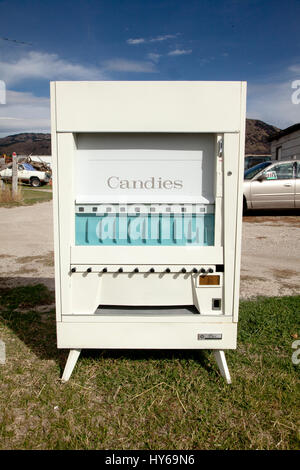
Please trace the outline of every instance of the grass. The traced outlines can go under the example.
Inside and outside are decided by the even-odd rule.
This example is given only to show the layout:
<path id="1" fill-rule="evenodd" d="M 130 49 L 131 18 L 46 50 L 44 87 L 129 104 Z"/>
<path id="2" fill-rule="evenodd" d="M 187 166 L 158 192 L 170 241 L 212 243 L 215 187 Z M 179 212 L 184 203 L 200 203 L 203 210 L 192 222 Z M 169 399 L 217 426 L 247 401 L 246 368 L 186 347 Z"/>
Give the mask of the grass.
<path id="1" fill-rule="evenodd" d="M 0 449 L 244 449 L 299 449 L 299 392 L 297 388 L 300 365 L 292 365 L 292 343 L 300 332 L 299 317 L 300 297 L 265 298 L 241 302 L 238 345 L 237 351 L 227 351 L 227 358 L 233 381 L 231 386 L 224 384 L 210 351 L 84 351 L 69 382 L 63 385 L 59 378 L 66 359 L 66 351 L 57 351 L 56 344 L 54 310 L 50 308 L 54 295 L 42 285 L 0 290 L 0 338 L 6 342 L 7 362 L 0 367 Z"/>
<path id="2" fill-rule="evenodd" d="M 7 186 L 9 185 L 5 185 L 4 188 L 0 188 L 0 204 L 5 205 L 15 204 L 19 204 L 23 202 L 23 195 L 21 190 L 18 186 L 16 194 L 13 196 L 11 188 Z"/>
<path id="3" fill-rule="evenodd" d="M 42 186 L 41 186 L 37 188 L 40 191 L 49 191 L 47 192 L 51 191 L 52 193 L 52 184 L 47 184 Z"/>
<path id="4" fill-rule="evenodd" d="M 45 191 L 44 189 L 48 188 L 48 185 L 44 188 L 33 188 L 29 186 L 19 185 L 19 196 L 17 201 L 12 201 L 10 196 L 11 190 L 11 185 L 6 183 L 6 187 L 3 192 L 7 196 L 1 198 L 1 190 L 0 193 L 0 207 L 8 207 L 6 208 L 14 207 L 22 205 L 32 205 L 36 203 L 49 201 L 52 200 L 52 192 Z"/>

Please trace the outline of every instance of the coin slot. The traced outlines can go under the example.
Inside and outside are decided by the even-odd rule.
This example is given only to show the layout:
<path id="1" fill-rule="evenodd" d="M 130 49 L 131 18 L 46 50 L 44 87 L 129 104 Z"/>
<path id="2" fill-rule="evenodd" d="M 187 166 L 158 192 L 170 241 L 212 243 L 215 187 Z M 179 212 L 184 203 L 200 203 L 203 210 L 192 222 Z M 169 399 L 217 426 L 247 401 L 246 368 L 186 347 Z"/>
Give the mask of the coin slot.
<path id="1" fill-rule="evenodd" d="M 212 310 L 221 310 L 221 299 L 219 298 L 214 298 L 216 299 L 212 299 Z"/>

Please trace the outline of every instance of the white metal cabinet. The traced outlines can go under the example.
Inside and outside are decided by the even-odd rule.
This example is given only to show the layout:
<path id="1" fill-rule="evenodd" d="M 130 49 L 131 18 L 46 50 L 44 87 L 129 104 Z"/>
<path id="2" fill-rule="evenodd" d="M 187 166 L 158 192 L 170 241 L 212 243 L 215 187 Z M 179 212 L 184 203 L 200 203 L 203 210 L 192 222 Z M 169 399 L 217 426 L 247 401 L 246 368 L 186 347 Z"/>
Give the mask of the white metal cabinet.
<path id="1" fill-rule="evenodd" d="M 177 348 L 214 349 L 222 374 L 230 381 L 223 350 L 236 347 L 238 311 L 241 232 L 243 157 L 244 149 L 246 84 L 242 82 L 52 82 L 51 90 L 53 179 L 57 336 L 58 348 L 71 348 L 63 379 L 68 380 L 82 348 Z"/>

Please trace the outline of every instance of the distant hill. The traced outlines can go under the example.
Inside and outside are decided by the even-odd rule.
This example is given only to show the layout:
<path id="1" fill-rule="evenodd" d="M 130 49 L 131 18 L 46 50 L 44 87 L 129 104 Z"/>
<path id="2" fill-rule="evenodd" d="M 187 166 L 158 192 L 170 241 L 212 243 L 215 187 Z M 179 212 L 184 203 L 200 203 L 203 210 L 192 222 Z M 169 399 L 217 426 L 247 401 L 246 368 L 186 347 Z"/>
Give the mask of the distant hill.
<path id="1" fill-rule="evenodd" d="M 246 119 L 246 138 L 245 153 L 248 154 L 258 155 L 261 154 L 266 154 L 270 153 L 270 149 L 271 145 L 267 138 L 281 130 L 274 126 L 268 124 L 262 121 L 253 119 Z"/>
<path id="2" fill-rule="evenodd" d="M 42 133 L 21 133 L 0 138 L 0 155 L 4 153 L 9 154 L 15 152 L 19 155 L 27 155 L 31 154 L 36 155 L 51 155 L 51 135 Z"/>
<path id="3" fill-rule="evenodd" d="M 9 154 L 15 152 L 20 155 L 27 155 L 31 154 L 36 155 L 51 155 L 51 134 L 35 133 L 22 133 L 0 138 L 0 155 L 4 153 Z M 259 154 L 265 154 L 270 153 L 270 144 L 267 139 L 270 136 L 279 131 L 279 129 L 262 121 L 253 119 L 246 119 L 246 144 L 245 153 L 254 155 Z"/>

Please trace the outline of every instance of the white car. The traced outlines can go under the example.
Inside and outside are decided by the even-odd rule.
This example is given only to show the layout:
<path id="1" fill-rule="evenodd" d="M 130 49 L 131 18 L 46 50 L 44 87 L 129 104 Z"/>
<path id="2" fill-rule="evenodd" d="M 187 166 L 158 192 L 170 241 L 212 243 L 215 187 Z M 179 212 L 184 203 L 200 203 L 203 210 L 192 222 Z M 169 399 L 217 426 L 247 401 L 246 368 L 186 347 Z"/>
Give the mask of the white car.
<path id="1" fill-rule="evenodd" d="M 51 178 L 51 173 L 43 171 L 36 170 L 33 166 L 27 163 L 18 164 L 18 180 L 22 182 L 27 183 L 34 187 L 38 187 L 49 182 Z M 3 180 L 10 181 L 12 178 L 12 165 L 8 166 L 10 167 L 4 169 L 4 170 L 0 171 L 0 176 Z"/>
<path id="2" fill-rule="evenodd" d="M 300 209 L 300 160 L 291 160 L 289 161 L 274 161 L 262 163 L 251 168 L 245 172 L 243 187 L 243 201 L 244 211 L 254 209 Z"/>

